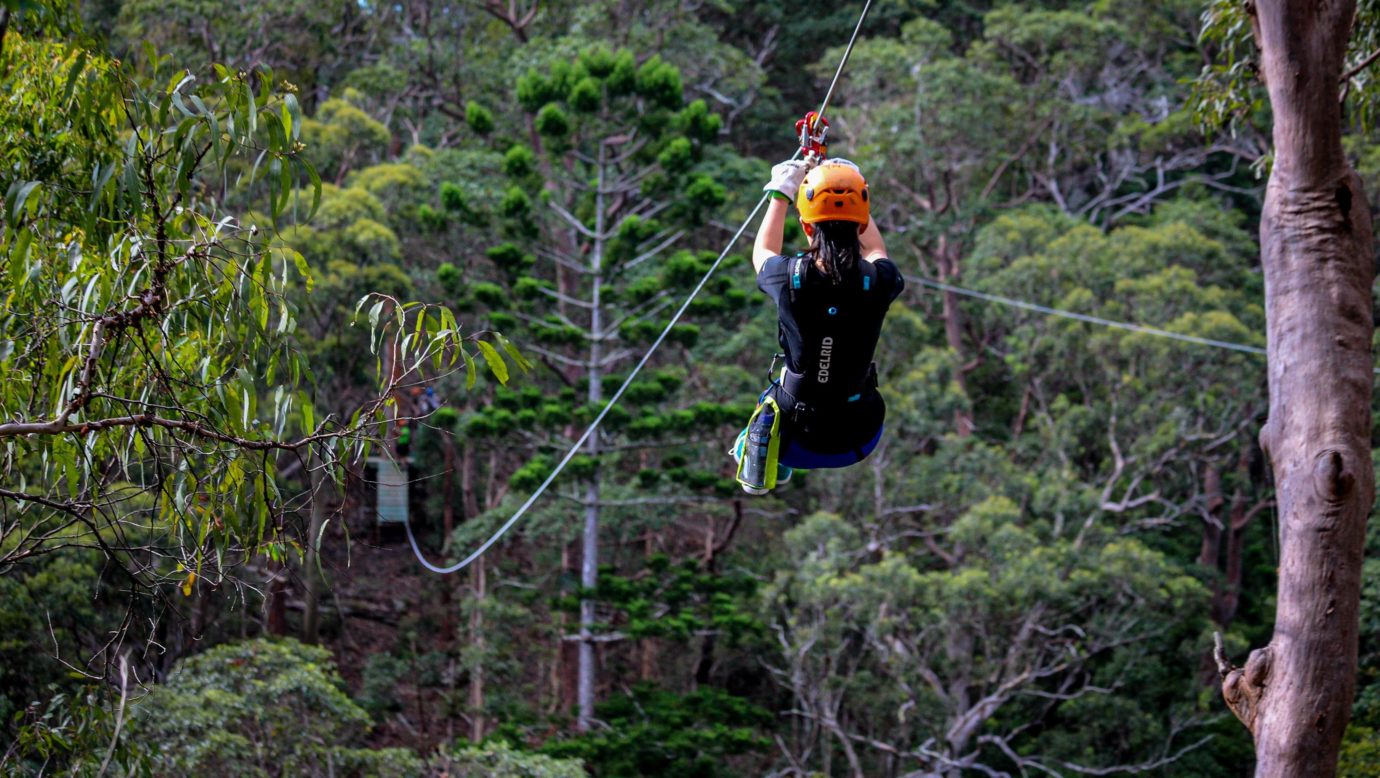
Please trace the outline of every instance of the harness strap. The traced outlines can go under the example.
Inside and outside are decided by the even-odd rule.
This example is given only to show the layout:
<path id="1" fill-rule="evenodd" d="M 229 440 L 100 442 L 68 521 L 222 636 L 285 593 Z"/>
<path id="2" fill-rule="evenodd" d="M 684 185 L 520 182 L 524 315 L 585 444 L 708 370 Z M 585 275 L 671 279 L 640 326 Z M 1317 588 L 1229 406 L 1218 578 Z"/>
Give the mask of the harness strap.
<path id="1" fill-rule="evenodd" d="M 796 373 L 787 368 L 783 371 L 780 385 L 789 406 L 784 409 L 798 422 L 810 413 L 810 409 L 801 402 L 800 398 L 813 383 L 812 379 L 808 380 L 805 374 Z M 847 389 L 844 395 L 846 402 L 857 402 L 877 389 L 876 364 L 872 363 L 856 385 Z M 792 259 L 790 297 L 793 304 L 808 274 L 808 263 L 812 260 L 803 253 L 799 253 Z M 858 268 L 864 297 L 871 297 L 877 270 L 873 263 L 860 259 Z M 832 306 L 827 311 L 831 320 L 839 309 Z M 836 322 L 827 326 L 837 326 Z M 772 370 L 776 363 L 773 359 Z"/>
<path id="2" fill-rule="evenodd" d="M 796 298 L 796 293 L 802 289 L 804 281 L 808 277 L 807 273 L 809 258 L 802 252 L 795 255 L 792 262 L 792 269 L 790 279 L 790 296 L 793 302 Z M 876 269 L 872 262 L 866 260 L 858 259 L 860 273 L 862 280 L 862 288 L 864 292 L 871 292 L 876 275 Z"/>
<path id="3" fill-rule="evenodd" d="M 874 281 L 876 274 L 876 269 L 874 264 L 864 259 L 859 259 L 859 266 L 862 277 L 862 287 L 864 292 L 870 292 L 874 285 Z"/>
<path id="4" fill-rule="evenodd" d="M 784 411 L 798 417 L 809 413 L 812 409 L 801 400 L 801 395 L 810 383 L 806 375 L 792 371 L 788 367 L 783 369 L 779 390 L 784 394 L 782 407 Z M 845 398 L 846 403 L 856 402 L 876 391 L 878 387 L 878 382 L 875 362 L 872 362 L 859 382 Z"/>
<path id="5" fill-rule="evenodd" d="M 807 259 L 802 252 L 795 256 L 792 267 L 790 293 L 791 301 L 795 301 L 797 292 L 802 288 L 804 280 L 807 276 Z"/>

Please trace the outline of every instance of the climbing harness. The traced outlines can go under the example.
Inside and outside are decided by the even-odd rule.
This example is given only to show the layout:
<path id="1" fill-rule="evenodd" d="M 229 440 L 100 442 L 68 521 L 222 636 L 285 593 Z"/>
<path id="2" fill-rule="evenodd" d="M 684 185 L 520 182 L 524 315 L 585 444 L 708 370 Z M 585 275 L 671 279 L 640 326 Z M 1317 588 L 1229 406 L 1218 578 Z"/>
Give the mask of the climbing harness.
<path id="1" fill-rule="evenodd" d="M 763 195 L 747 217 L 624 381 L 548 476 L 508 520 L 473 552 L 457 563 L 446 567 L 435 565 L 426 559 L 417 542 L 410 522 L 403 524 L 411 549 L 419 562 L 430 571 L 440 574 L 451 574 L 465 568 L 485 553 L 505 535 L 526 513 L 536 501 L 550 486 L 598 428 L 669 334 L 770 198 L 769 193 Z M 816 115 L 817 123 L 822 122 L 844 68 L 850 57 L 862 25 L 870 9 L 872 0 L 867 0 Z M 796 159 L 807 151 L 801 147 L 791 159 Z"/>
<path id="2" fill-rule="evenodd" d="M 820 355 L 811 372 L 795 372 L 786 364 L 776 376 L 776 364 L 783 355 L 774 355 L 768 373 L 770 385 L 763 393 L 745 431 L 731 453 L 739 460 L 735 478 L 744 491 L 754 495 L 764 494 L 776 487 L 780 455 L 789 442 L 802 435 L 808 437 L 819 428 L 828 424 L 822 412 L 846 406 L 851 410 L 864 407 L 854 404 L 871 398 L 877 387 L 875 364 L 869 364 L 861 378 L 839 388 L 838 373 L 832 385 L 827 380 L 834 342 L 841 342 L 856 310 L 862 308 L 875 291 L 876 270 L 872 263 L 862 262 L 858 267 L 860 295 L 852 298 L 830 300 L 827 308 L 815 308 L 809 319 L 818 322 L 818 331 L 811 336 L 805 350 Z M 788 291 L 791 302 L 796 303 L 807 286 L 809 256 L 801 252 L 790 259 Z M 857 451 L 859 461 L 865 455 Z"/>

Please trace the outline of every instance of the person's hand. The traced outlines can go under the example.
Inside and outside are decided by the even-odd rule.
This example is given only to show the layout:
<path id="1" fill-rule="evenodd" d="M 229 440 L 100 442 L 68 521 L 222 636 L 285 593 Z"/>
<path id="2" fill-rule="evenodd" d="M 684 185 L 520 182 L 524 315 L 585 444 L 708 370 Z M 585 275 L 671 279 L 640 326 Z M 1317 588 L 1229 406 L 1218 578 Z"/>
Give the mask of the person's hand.
<path id="1" fill-rule="evenodd" d="M 772 169 L 771 180 L 763 187 L 765 191 L 779 194 L 794 203 L 799 188 L 809 170 L 809 166 L 804 160 L 790 160 L 777 164 Z"/>

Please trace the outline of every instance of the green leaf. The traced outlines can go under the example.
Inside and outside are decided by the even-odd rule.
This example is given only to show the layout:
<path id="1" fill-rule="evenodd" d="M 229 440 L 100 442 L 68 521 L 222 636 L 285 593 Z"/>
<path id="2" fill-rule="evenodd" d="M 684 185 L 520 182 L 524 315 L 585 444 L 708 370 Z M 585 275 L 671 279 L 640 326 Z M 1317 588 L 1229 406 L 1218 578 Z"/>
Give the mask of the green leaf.
<path id="1" fill-rule="evenodd" d="M 34 190 L 40 185 L 41 181 L 30 181 L 25 183 L 13 186 L 6 198 L 9 204 L 8 225 L 11 230 L 17 226 L 22 211 L 27 199 Z"/>
<path id="2" fill-rule="evenodd" d="M 289 253 L 295 264 L 298 272 L 304 282 L 307 292 L 313 291 L 314 280 L 309 266 L 305 258 L 300 252 L 289 249 Z"/>
<path id="3" fill-rule="evenodd" d="M 313 188 L 313 195 L 311 209 L 303 221 L 310 221 L 316 214 L 319 208 L 321 202 L 323 189 L 321 177 L 315 167 L 304 159 L 298 161 L 308 176 Z"/>
<path id="4" fill-rule="evenodd" d="M 70 100 L 78 79 L 84 70 L 87 62 L 88 52 L 83 49 L 78 54 L 68 72 L 61 104 L 66 105 Z"/>
<path id="5" fill-rule="evenodd" d="M 266 330 L 269 317 L 268 285 L 270 281 L 269 263 L 271 254 L 266 253 L 260 260 L 254 277 L 255 287 L 254 301 L 258 310 L 258 322 L 261 330 Z"/>
<path id="6" fill-rule="evenodd" d="M 459 350 L 463 357 L 466 369 L 466 390 L 473 389 L 477 379 L 477 371 L 475 362 L 470 354 L 461 347 Z"/>
<path id="7" fill-rule="evenodd" d="M 385 300 L 379 300 L 370 310 L 368 315 L 370 324 L 370 353 L 376 353 L 376 339 L 381 340 L 379 337 L 378 324 L 381 311 L 386 302 Z"/>
<path id="8" fill-rule="evenodd" d="M 490 370 L 500 383 L 506 385 L 509 378 L 508 367 L 496 349 L 486 341 L 477 341 L 477 345 Z"/>
<path id="9" fill-rule="evenodd" d="M 252 140 L 253 135 L 257 132 L 257 121 L 258 109 L 254 93 L 252 88 L 246 88 L 245 93 L 248 104 L 248 115 L 246 135 L 246 140 Z"/>
<path id="10" fill-rule="evenodd" d="M 295 130 L 295 117 L 296 111 L 292 110 L 296 105 L 296 100 L 292 95 L 288 95 L 281 109 L 281 113 L 284 130 L 284 139 L 290 144 L 296 139 L 297 133 Z"/>
<path id="11" fill-rule="evenodd" d="M 171 102 L 184 117 L 191 118 L 196 116 L 195 112 L 189 109 L 184 102 L 180 93 L 174 91 L 171 95 Z"/>
<path id="12" fill-rule="evenodd" d="M 532 368 L 533 364 L 523 356 L 516 346 L 509 341 L 506 337 L 501 334 L 495 335 L 505 351 L 514 362 L 525 372 L 529 372 Z"/>
<path id="13" fill-rule="evenodd" d="M 31 231 L 27 229 L 19 231 L 10 253 L 9 262 L 8 285 L 10 289 L 18 289 L 27 276 L 26 272 L 28 260 L 28 255 L 33 237 Z"/>

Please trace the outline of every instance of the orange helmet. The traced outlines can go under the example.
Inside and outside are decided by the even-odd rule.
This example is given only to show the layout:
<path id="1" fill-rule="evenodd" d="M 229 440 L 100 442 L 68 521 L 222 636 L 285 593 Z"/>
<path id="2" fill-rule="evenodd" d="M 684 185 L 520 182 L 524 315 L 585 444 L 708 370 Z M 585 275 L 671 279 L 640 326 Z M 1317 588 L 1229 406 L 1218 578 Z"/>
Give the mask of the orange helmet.
<path id="1" fill-rule="evenodd" d="M 847 160 L 834 158 L 824 161 L 808 173 L 798 191 L 796 202 L 801 221 L 807 224 L 833 220 L 854 222 L 864 226 L 870 221 L 868 186 L 856 165 Z"/>

